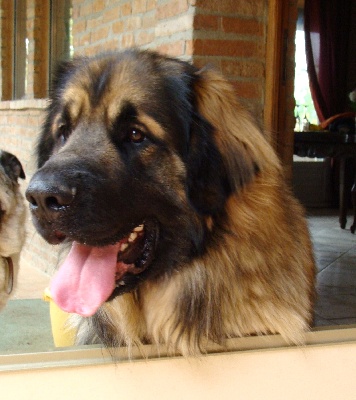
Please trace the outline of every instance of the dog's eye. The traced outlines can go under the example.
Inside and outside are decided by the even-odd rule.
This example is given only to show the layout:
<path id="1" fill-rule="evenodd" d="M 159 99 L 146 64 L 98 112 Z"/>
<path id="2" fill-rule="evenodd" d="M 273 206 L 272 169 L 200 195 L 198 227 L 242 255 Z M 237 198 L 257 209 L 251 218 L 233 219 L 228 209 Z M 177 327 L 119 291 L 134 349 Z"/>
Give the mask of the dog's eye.
<path id="1" fill-rule="evenodd" d="M 145 133 L 141 130 L 137 128 L 130 128 L 128 132 L 127 139 L 129 141 L 136 144 L 143 142 L 146 138 L 146 137 Z"/>
<path id="2" fill-rule="evenodd" d="M 58 127 L 58 131 L 57 135 L 60 143 L 60 145 L 64 145 L 66 142 L 70 134 L 70 130 L 68 126 L 66 124 L 62 124 Z"/>

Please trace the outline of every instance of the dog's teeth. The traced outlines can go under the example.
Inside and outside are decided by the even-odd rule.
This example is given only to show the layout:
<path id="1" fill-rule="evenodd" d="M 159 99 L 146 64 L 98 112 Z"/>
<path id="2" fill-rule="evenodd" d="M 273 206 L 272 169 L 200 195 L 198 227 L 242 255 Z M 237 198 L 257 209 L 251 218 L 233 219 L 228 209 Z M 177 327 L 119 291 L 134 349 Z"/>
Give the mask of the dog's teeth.
<path id="1" fill-rule="evenodd" d="M 126 250 L 128 248 L 128 244 L 126 243 L 122 243 L 120 247 L 120 251 L 122 252 Z"/>
<path id="2" fill-rule="evenodd" d="M 125 282 L 122 280 L 118 282 L 118 285 L 121 286 L 125 286 Z"/>
<path id="3" fill-rule="evenodd" d="M 142 224 L 138 226 L 133 229 L 133 232 L 142 232 L 144 228 L 144 225 Z"/>
<path id="4" fill-rule="evenodd" d="M 137 237 L 138 236 L 136 232 L 132 232 L 129 237 L 128 240 L 128 242 L 133 242 Z"/>

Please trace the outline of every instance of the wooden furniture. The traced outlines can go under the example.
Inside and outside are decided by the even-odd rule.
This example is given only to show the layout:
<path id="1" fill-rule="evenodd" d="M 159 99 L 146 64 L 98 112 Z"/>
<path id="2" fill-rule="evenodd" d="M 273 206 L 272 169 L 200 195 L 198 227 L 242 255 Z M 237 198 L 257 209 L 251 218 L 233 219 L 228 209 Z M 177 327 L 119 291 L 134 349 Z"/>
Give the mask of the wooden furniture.
<path id="1" fill-rule="evenodd" d="M 345 172 L 346 160 L 350 158 L 356 159 L 356 135 L 351 134 L 323 131 L 314 131 L 312 132 L 295 132 L 294 137 L 294 154 L 295 154 L 301 157 L 320 158 L 332 157 L 340 160 L 340 201 L 339 220 L 341 228 L 344 229 L 347 221 L 347 197 L 345 191 Z M 356 174 L 351 191 L 351 197 L 353 205 L 354 215 L 353 223 L 350 229 L 352 233 L 355 233 L 356 227 Z"/>

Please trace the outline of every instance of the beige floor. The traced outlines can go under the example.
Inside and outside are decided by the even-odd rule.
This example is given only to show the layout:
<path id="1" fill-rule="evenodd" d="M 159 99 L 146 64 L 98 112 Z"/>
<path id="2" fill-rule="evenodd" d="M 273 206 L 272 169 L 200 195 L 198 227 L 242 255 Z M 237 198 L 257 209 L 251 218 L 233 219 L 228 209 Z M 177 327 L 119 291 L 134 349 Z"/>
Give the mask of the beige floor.
<path id="1" fill-rule="evenodd" d="M 21 267 L 19 273 L 18 279 L 17 286 L 12 297 L 14 299 L 39 299 L 43 297 L 44 289 L 49 286 L 50 277 L 46 274 L 40 270 L 34 267 Z"/>

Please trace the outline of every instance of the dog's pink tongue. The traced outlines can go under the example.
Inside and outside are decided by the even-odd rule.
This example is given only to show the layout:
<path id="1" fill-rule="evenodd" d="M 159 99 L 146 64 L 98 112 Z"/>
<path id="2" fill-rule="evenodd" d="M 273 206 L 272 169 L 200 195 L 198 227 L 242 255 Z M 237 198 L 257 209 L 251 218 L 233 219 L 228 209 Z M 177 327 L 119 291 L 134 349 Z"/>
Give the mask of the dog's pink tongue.
<path id="1" fill-rule="evenodd" d="M 120 244 L 102 247 L 92 247 L 73 242 L 72 247 L 66 259 L 53 279 L 50 287 L 52 298 L 59 307 L 65 311 L 79 314 L 86 317 L 94 314 L 98 309 L 109 297 L 114 290 L 117 258 Z"/>

